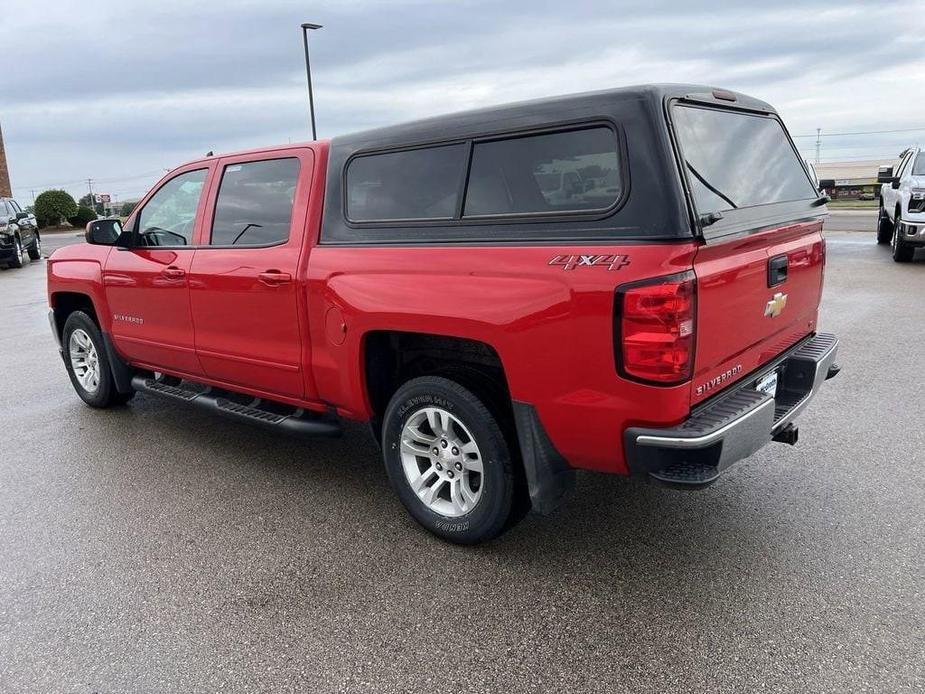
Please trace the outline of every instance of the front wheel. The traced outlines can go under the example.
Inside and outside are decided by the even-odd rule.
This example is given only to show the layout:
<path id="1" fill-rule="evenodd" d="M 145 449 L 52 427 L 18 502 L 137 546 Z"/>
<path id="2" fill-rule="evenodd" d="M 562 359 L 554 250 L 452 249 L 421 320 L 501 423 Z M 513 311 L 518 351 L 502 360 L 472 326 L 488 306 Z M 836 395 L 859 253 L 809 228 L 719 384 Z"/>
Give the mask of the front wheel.
<path id="1" fill-rule="evenodd" d="M 28 255 L 31 260 L 40 260 L 42 251 L 41 244 L 41 239 L 38 233 L 39 232 L 35 232 L 33 241 L 30 245 L 28 249 Z"/>
<path id="2" fill-rule="evenodd" d="M 515 480 L 510 452 L 496 420 L 486 406 L 470 391 L 454 381 L 445 378 L 428 376 L 414 379 L 401 386 L 392 398 L 386 410 L 383 425 L 383 457 L 390 482 L 402 503 L 417 522 L 439 537 L 460 544 L 474 544 L 492 539 L 504 530 L 512 514 Z"/>
<path id="3" fill-rule="evenodd" d="M 892 252 L 892 256 L 895 262 L 903 263 L 912 261 L 915 249 L 914 247 L 906 243 L 902 237 L 902 223 L 900 218 L 898 210 L 891 239 Z"/>
<path id="4" fill-rule="evenodd" d="M 9 267 L 14 268 L 23 268 L 23 250 L 21 242 L 18 236 L 14 238 L 14 249 L 13 256 L 9 262 Z"/>
<path id="5" fill-rule="evenodd" d="M 111 370 L 101 333 L 92 318 L 82 311 L 74 311 L 66 320 L 62 334 L 62 343 L 64 347 L 66 368 L 73 386 L 80 398 L 88 405 L 95 408 L 104 408 L 127 402 L 134 393 L 123 394 L 117 390 Z"/>
<path id="6" fill-rule="evenodd" d="M 882 205 L 879 208 L 877 228 L 877 243 L 883 245 L 887 244 L 891 242 L 894 226 L 893 222 L 891 222 Z"/>

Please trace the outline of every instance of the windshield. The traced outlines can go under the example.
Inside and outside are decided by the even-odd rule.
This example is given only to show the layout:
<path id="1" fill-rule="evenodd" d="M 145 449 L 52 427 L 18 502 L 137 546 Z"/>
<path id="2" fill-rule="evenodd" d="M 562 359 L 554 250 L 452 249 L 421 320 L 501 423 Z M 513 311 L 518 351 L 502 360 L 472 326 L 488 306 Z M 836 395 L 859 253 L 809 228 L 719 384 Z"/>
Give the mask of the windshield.
<path id="1" fill-rule="evenodd" d="M 779 120 L 775 118 L 727 110 L 678 106 L 672 112 L 698 214 L 702 214 L 765 204 L 815 198 L 817 194 L 797 154 L 791 145 Z"/>
<path id="2" fill-rule="evenodd" d="M 925 153 L 920 152 L 916 157 L 912 172 L 912 176 L 925 176 Z"/>

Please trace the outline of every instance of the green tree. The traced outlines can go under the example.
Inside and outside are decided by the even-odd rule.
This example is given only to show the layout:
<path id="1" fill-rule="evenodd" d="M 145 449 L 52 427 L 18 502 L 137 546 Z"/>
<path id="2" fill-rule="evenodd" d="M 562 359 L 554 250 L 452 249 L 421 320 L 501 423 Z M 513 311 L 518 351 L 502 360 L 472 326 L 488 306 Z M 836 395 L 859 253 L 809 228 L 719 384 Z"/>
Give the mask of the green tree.
<path id="1" fill-rule="evenodd" d="M 88 193 L 81 197 L 78 201 L 78 206 L 90 208 L 96 211 L 98 215 L 104 214 L 104 207 L 102 203 L 96 203 L 95 198 Z"/>
<path id="2" fill-rule="evenodd" d="M 133 211 L 137 205 L 137 202 L 125 202 L 121 208 L 121 216 L 126 217 L 130 215 Z"/>
<path id="3" fill-rule="evenodd" d="M 97 219 L 97 214 L 93 209 L 83 206 L 79 206 L 75 215 L 68 218 L 68 222 L 75 227 L 82 228 L 86 226 L 88 222 Z"/>
<path id="4" fill-rule="evenodd" d="M 46 227 L 60 224 L 63 220 L 77 215 L 78 208 L 72 196 L 63 190 L 49 190 L 42 192 L 35 200 L 35 213 L 39 227 Z"/>

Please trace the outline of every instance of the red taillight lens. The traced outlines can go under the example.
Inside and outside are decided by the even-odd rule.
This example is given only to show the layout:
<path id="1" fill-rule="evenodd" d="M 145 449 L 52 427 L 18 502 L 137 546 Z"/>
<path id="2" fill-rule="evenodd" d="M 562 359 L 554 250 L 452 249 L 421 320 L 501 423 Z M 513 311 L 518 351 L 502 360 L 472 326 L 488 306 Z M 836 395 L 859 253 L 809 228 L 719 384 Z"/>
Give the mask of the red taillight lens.
<path id="1" fill-rule="evenodd" d="M 691 378 L 694 355 L 695 311 L 696 285 L 692 273 L 682 275 L 676 275 L 659 282 L 630 287 L 618 291 L 619 328 L 618 365 L 623 374 L 631 378 L 665 384 L 680 383 Z"/>

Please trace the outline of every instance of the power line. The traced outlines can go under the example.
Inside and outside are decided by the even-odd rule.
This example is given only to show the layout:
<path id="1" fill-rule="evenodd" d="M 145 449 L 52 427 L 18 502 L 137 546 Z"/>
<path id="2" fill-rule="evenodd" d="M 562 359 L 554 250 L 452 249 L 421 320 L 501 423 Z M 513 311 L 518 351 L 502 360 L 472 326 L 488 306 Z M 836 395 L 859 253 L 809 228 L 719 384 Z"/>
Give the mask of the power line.
<path id="1" fill-rule="evenodd" d="M 87 178 L 64 182 L 37 184 L 26 184 L 14 186 L 17 189 L 25 190 L 32 189 L 46 189 L 59 188 L 81 185 L 87 182 Z M 93 178 L 92 180 L 97 183 L 118 182 L 150 177 L 164 173 L 164 169 L 160 168 L 148 172 L 126 176 L 117 176 L 102 178 Z"/>
<path id="2" fill-rule="evenodd" d="M 916 128 L 898 129 L 889 130 L 867 131 L 844 132 L 838 133 L 819 133 L 792 135 L 793 138 L 824 137 L 832 137 L 849 136 L 862 135 L 885 134 L 925 131 L 925 127 L 920 127 Z"/>

